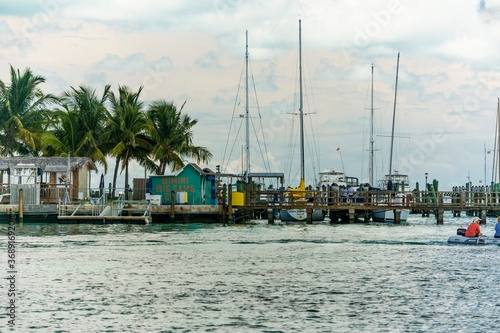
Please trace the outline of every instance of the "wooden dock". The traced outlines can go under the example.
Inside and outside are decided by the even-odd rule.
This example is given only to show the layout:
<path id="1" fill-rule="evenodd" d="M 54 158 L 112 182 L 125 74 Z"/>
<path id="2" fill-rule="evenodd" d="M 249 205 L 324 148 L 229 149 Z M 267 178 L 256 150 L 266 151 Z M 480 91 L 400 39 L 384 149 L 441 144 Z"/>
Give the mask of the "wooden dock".
<path id="1" fill-rule="evenodd" d="M 338 191 L 307 191 L 303 193 L 303 200 L 295 200 L 287 191 L 249 191 L 245 193 L 245 203 L 242 208 L 246 210 L 287 209 L 305 209 L 310 215 L 314 209 L 321 209 L 329 211 L 331 216 L 331 211 L 345 210 L 351 214 L 348 222 L 352 222 L 356 211 L 388 210 L 393 210 L 395 214 L 395 223 L 399 223 L 398 216 L 402 209 L 420 213 L 424 216 L 429 216 L 431 211 L 436 217 L 438 224 L 442 224 L 444 211 L 453 211 L 454 216 L 459 216 L 464 210 L 469 215 L 480 216 L 484 224 L 488 214 L 500 214 L 500 192 L 464 192 L 436 191 L 432 192 L 424 191 L 363 191 L 357 192 L 352 196 L 345 195 Z"/>
<path id="2" fill-rule="evenodd" d="M 0 215 L 25 217 L 49 217 L 61 223 L 141 223 L 139 224 L 181 222 L 185 223 L 200 222 L 224 222 L 230 223 L 257 218 L 265 212 L 270 223 L 274 222 L 273 211 L 284 209 L 305 209 L 308 215 L 307 223 L 312 223 L 310 214 L 316 209 L 326 210 L 332 222 L 337 222 L 335 217 L 341 211 L 351 224 L 361 216 L 364 221 L 369 221 L 372 210 L 394 210 L 395 223 L 399 223 L 400 211 L 406 210 L 426 216 L 435 215 L 438 224 L 442 224 L 444 211 L 452 211 L 454 216 L 459 216 L 463 212 L 470 216 L 479 216 L 486 224 L 486 216 L 500 215 L 500 192 L 456 192 L 444 191 L 440 192 L 408 191 L 404 192 L 374 191 L 360 191 L 351 196 L 343 196 L 341 192 L 329 191 L 305 191 L 301 200 L 293 199 L 288 192 L 276 190 L 250 191 L 244 192 L 244 205 L 233 205 L 230 187 L 221 205 L 187 205 L 183 204 L 161 205 L 149 205 L 147 201 L 135 202 L 121 202 L 119 206 L 116 202 L 103 205 L 77 203 L 62 205 L 51 204 L 33 205 L 16 205 L 4 204 L 0 205 Z M 108 213 L 103 212 L 109 207 Z"/>

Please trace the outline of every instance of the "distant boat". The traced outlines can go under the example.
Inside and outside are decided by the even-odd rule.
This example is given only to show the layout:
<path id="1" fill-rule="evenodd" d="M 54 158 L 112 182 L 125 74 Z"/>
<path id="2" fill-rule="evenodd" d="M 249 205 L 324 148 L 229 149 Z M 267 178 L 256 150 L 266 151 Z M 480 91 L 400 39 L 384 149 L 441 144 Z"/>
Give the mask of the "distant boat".
<path id="1" fill-rule="evenodd" d="M 398 190 L 404 191 L 405 186 L 409 186 L 408 176 L 393 172 L 392 167 L 393 152 L 396 109 L 399 62 L 400 54 L 398 53 L 396 73 L 394 106 L 393 113 L 390 152 L 389 174 L 387 174 L 382 182 L 382 190 L 389 191 L 395 191 L 394 185 L 395 183 L 402 184 L 402 188 Z M 394 210 L 377 209 L 372 211 L 372 219 L 376 222 L 394 222 Z M 394 193 L 395 198 L 391 198 L 392 202 L 401 203 L 402 206 L 405 200 L 404 194 L 398 193 Z M 371 172 L 371 182 L 373 182 L 373 137 L 372 135 L 371 142 L 370 166 Z M 403 222 L 407 220 L 409 213 L 409 209 L 401 209 L 400 214 L 400 221 Z M 371 107 L 373 115 L 373 65 L 372 68 L 372 97 L 371 99 L 372 103 Z M 384 194 L 381 198 L 382 202 L 390 199 Z M 375 198 L 376 203 L 379 198 Z M 372 118 L 373 123 L 373 116 Z"/>
<path id="2" fill-rule="evenodd" d="M 305 173 L 304 166 L 305 162 L 304 151 L 304 137 L 303 114 L 303 104 L 302 81 L 302 68 L 301 45 L 301 20 L 299 20 L 299 84 L 300 88 L 299 101 L 300 129 L 300 162 L 301 178 L 299 187 L 295 189 L 291 189 L 287 191 L 290 202 L 303 205 L 308 203 L 308 201 L 305 183 Z M 283 221 L 303 221 L 307 219 L 307 214 L 306 209 L 280 209 L 280 219 Z M 325 216 L 324 210 L 314 209 L 312 215 L 312 221 L 323 221 Z"/>
<path id="3" fill-rule="evenodd" d="M 321 191 L 328 191 L 329 186 L 333 185 L 342 186 L 349 187 L 347 186 L 355 187 L 359 187 L 359 182 L 358 178 L 354 177 L 348 177 L 344 172 L 340 171 L 336 171 L 333 169 L 325 169 L 319 173 L 319 182 L 318 186 Z"/>

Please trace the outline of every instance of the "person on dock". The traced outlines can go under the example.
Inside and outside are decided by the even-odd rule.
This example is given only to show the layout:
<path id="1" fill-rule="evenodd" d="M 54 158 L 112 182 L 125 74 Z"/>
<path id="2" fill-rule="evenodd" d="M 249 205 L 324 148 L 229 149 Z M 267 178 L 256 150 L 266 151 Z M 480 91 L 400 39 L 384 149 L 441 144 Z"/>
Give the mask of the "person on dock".
<path id="1" fill-rule="evenodd" d="M 494 238 L 500 238 L 500 215 L 497 219 L 497 221 L 495 225 L 495 233 Z"/>
<path id="2" fill-rule="evenodd" d="M 476 237 L 483 236 L 483 235 L 480 230 L 479 223 L 482 220 L 478 217 L 474 217 L 473 221 L 468 227 L 465 233 L 465 237 Z"/>

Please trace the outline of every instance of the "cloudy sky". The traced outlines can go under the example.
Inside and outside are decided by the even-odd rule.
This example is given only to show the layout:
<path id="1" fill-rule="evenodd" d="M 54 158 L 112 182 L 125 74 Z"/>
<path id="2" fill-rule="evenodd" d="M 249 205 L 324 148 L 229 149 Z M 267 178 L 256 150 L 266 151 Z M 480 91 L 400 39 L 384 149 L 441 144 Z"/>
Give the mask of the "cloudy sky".
<path id="1" fill-rule="evenodd" d="M 90 85 L 101 91 L 105 84 L 111 84 L 116 92 L 118 85 L 127 85 L 135 89 L 144 85 L 142 98 L 146 103 L 158 99 L 172 100 L 179 106 L 187 100 L 184 111 L 200 121 L 195 128 L 195 144 L 208 147 L 215 156 L 209 167 L 221 164 L 226 172 L 239 172 L 241 168 L 242 135 L 236 137 L 245 105 L 244 83 L 245 31 L 249 34 L 250 84 L 250 112 L 252 116 L 252 133 L 256 133 L 262 145 L 252 144 L 252 171 L 266 171 L 262 157 L 266 156 L 272 172 L 284 172 L 291 181 L 297 176 L 296 143 L 293 135 L 298 119 L 289 113 L 296 112 L 298 35 L 298 19 L 302 20 L 303 53 L 307 147 L 306 160 L 315 162 L 307 167 L 307 178 L 312 179 L 319 170 L 334 168 L 366 182 L 368 175 L 368 158 L 371 64 L 374 63 L 375 151 L 376 179 L 389 171 L 389 135 L 391 131 L 397 52 L 401 53 L 399 73 L 394 169 L 409 174 L 412 184 L 424 182 L 426 171 L 429 179 L 439 179 L 441 190 L 465 184 L 469 178 L 476 185 L 481 181 L 491 181 L 492 174 L 497 98 L 500 94 L 500 0 L 381 0 L 367 1 L 345 0 L 215 0 L 211 1 L 177 0 L 110 1 L 28 0 L 0 1 L 0 79 L 9 82 L 9 64 L 22 70 L 27 67 L 46 78 L 43 92 L 60 94 L 71 86 Z M 144 171 L 135 164 L 134 177 L 143 177 Z M 264 148 L 261 132 L 266 137 Z"/>

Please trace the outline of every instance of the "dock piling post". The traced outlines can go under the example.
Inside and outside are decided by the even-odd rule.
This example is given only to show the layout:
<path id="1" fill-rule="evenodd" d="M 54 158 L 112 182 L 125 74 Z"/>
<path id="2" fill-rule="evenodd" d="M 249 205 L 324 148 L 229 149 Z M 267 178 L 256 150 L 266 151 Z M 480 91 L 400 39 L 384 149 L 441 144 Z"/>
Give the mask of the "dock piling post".
<path id="1" fill-rule="evenodd" d="M 484 210 L 481 210 L 480 213 L 481 223 L 479 224 L 486 225 L 487 216 L 486 213 L 488 211 Z"/>
<path id="2" fill-rule="evenodd" d="M 225 184 L 223 185 L 222 194 L 222 219 L 225 224 L 227 217 L 227 185 Z"/>
<path id="3" fill-rule="evenodd" d="M 228 216 L 228 222 L 231 223 L 232 223 L 232 218 L 233 220 L 232 213 L 232 186 L 228 186 L 228 208 L 227 212 Z"/>
<path id="4" fill-rule="evenodd" d="M 170 196 L 170 218 L 173 219 L 175 218 L 175 192 L 173 191 L 171 191 Z"/>
<path id="5" fill-rule="evenodd" d="M 312 224 L 312 219 L 313 209 L 308 207 L 306 210 L 307 216 L 307 224 Z"/>
<path id="6" fill-rule="evenodd" d="M 396 209 L 393 211 L 394 217 L 394 224 L 401 224 L 401 211 L 400 209 Z"/>
<path id="7" fill-rule="evenodd" d="M 355 209 L 349 209 L 348 213 L 349 217 L 349 223 L 351 224 L 355 222 Z"/>
<path id="8" fill-rule="evenodd" d="M 270 224 L 274 224 L 274 210 L 272 209 L 267 209 L 268 217 L 268 223 Z"/>
<path id="9" fill-rule="evenodd" d="M 22 187 L 19 191 L 19 218 L 21 222 L 23 220 L 24 210 L 24 197 L 23 190 Z"/>
<path id="10" fill-rule="evenodd" d="M 440 225 L 442 225 L 444 221 L 444 209 L 440 208 L 435 210 L 435 215 L 437 220 L 437 224 Z"/>
<path id="11" fill-rule="evenodd" d="M 370 212 L 369 210 L 365 210 L 364 215 L 364 222 L 367 223 L 370 221 Z"/>

